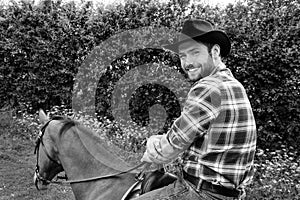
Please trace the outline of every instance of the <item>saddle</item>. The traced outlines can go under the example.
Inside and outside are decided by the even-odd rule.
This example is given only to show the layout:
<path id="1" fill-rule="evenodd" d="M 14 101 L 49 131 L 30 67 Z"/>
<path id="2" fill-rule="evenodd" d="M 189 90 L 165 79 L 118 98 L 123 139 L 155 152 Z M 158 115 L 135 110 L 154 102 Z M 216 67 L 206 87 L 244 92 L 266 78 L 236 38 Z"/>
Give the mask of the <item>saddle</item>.
<path id="1" fill-rule="evenodd" d="M 173 174 L 167 172 L 167 173 L 162 169 L 160 169 L 155 171 L 146 173 L 145 174 L 143 181 L 138 181 L 132 186 L 130 188 L 125 194 L 121 200 L 130 200 L 141 195 L 151 191 L 157 189 L 161 188 L 170 184 L 177 180 L 177 176 Z"/>

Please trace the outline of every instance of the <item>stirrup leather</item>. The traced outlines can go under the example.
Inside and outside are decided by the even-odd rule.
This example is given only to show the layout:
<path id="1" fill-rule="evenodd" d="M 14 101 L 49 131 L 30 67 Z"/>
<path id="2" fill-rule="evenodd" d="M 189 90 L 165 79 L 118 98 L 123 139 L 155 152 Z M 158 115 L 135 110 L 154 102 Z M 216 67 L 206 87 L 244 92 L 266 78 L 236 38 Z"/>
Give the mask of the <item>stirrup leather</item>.
<path id="1" fill-rule="evenodd" d="M 135 198 L 139 196 L 140 196 L 141 186 L 142 182 L 141 184 L 141 181 L 136 181 L 127 191 L 123 196 L 121 200 L 130 200 Z"/>
<path id="2" fill-rule="evenodd" d="M 130 200 L 135 198 L 150 191 L 161 188 L 170 184 L 177 180 L 179 178 L 175 175 L 170 173 L 165 173 L 162 168 L 161 170 L 157 170 L 153 172 L 151 172 L 145 173 L 143 180 L 139 180 L 132 185 L 123 196 L 121 200 Z"/>
<path id="3" fill-rule="evenodd" d="M 170 184 L 177 180 L 179 178 L 175 175 L 170 173 L 165 173 L 163 169 L 161 169 L 153 172 L 147 173 L 146 173 L 143 181 L 141 185 L 141 190 L 140 194 L 144 194 L 150 191 L 161 188 Z"/>

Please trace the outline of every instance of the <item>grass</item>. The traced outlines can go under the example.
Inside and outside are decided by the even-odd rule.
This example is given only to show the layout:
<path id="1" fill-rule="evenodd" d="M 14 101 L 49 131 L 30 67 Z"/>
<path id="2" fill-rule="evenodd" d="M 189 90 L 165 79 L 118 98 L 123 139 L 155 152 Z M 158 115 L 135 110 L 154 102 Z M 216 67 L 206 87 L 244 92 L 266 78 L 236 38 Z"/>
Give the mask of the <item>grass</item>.
<path id="1" fill-rule="evenodd" d="M 293 200 L 300 199 L 300 162 L 299 155 L 296 149 L 292 147 L 281 146 L 281 149 L 276 150 L 262 149 L 258 148 L 255 159 L 255 165 L 257 170 L 254 179 L 247 189 L 247 195 L 246 199 L 262 199 L 266 200 L 281 199 Z M 113 144 L 111 151 L 122 157 L 126 161 L 134 164 L 139 162 L 141 156 L 145 149 L 142 143 L 150 134 L 147 130 L 131 130 L 129 126 L 125 128 L 127 135 L 119 131 L 118 127 L 114 126 L 110 121 L 105 120 L 101 123 L 94 119 L 79 114 L 75 115 L 69 110 L 65 109 L 61 112 L 58 108 L 54 108 L 51 112 L 51 115 L 62 114 L 73 118 L 80 122 L 84 125 L 94 130 L 107 142 Z M 12 135 L 24 139 L 22 140 L 34 141 L 38 133 L 39 125 L 37 118 L 37 115 L 29 115 L 25 113 L 18 113 L 18 117 L 13 117 L 9 126 L 9 129 L 5 129 Z M 5 155 L 4 158 L 0 157 L 0 159 L 5 159 Z"/>
<path id="2" fill-rule="evenodd" d="M 33 184 L 33 177 L 36 161 L 36 156 L 33 155 L 34 143 L 37 127 L 33 121 L 20 118 L 10 119 L 10 124 L 6 123 L 4 127 L 0 121 L 0 200 L 6 200 L 10 199 L 15 200 L 51 200 L 55 199 L 74 200 L 74 196 L 70 187 L 66 186 L 52 185 L 47 191 L 38 191 Z"/>

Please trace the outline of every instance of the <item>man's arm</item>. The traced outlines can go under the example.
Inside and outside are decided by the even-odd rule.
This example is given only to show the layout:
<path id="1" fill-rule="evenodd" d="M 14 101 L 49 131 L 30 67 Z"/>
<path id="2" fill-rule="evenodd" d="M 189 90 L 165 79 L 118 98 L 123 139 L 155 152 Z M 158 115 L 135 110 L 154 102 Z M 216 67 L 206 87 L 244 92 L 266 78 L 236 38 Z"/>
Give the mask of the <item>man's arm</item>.
<path id="1" fill-rule="evenodd" d="M 141 161 L 152 162 L 159 164 L 166 163 L 171 161 L 178 156 L 178 155 L 189 147 L 196 137 L 202 137 L 206 132 L 209 128 L 210 122 L 216 118 L 220 112 L 221 98 L 220 90 L 216 86 L 212 85 L 208 82 L 200 82 L 190 90 L 187 100 L 180 117 L 176 119 L 171 128 L 166 135 L 155 135 L 150 137 L 147 142 L 147 149 Z"/>

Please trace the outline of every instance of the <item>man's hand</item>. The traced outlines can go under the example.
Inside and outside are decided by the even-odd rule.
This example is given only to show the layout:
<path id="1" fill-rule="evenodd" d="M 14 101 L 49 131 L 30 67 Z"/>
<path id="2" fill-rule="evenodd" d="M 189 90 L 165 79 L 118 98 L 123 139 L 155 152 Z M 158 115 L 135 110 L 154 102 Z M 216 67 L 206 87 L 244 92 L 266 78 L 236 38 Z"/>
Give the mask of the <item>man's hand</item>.
<path id="1" fill-rule="evenodd" d="M 142 159 L 142 161 L 154 163 L 159 164 L 164 164 L 168 163 L 173 159 L 177 157 L 181 151 L 178 149 L 173 148 L 167 138 L 167 135 L 154 135 L 150 137 L 149 137 L 147 141 L 146 150 Z"/>
<path id="2" fill-rule="evenodd" d="M 147 141 L 146 150 L 141 160 L 141 161 L 159 164 L 165 163 L 163 162 L 162 162 L 157 159 L 159 156 L 158 151 L 161 151 L 160 146 L 160 141 L 163 136 L 164 135 L 154 135 L 150 137 L 149 137 Z"/>
<path id="3" fill-rule="evenodd" d="M 152 161 L 149 157 L 148 152 L 147 154 L 147 150 L 146 150 L 141 160 L 141 162 L 153 163 L 152 162 Z"/>
<path id="4" fill-rule="evenodd" d="M 163 135 L 154 135 L 152 136 L 151 136 L 147 139 L 146 150 L 142 159 L 142 161 L 148 162 L 152 162 L 150 163 L 157 161 L 154 159 L 158 157 L 157 150 L 156 150 L 160 145 L 160 139 L 161 139 Z"/>

